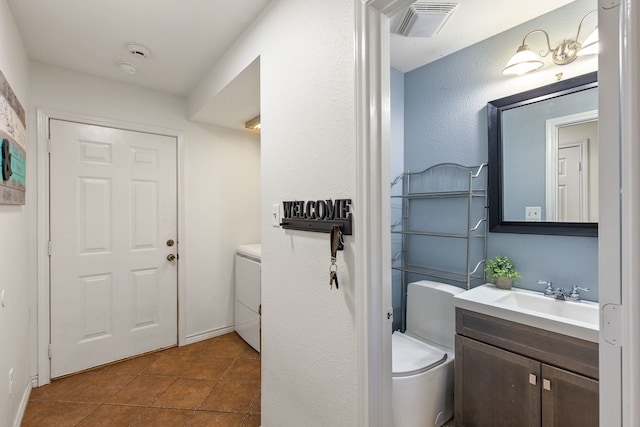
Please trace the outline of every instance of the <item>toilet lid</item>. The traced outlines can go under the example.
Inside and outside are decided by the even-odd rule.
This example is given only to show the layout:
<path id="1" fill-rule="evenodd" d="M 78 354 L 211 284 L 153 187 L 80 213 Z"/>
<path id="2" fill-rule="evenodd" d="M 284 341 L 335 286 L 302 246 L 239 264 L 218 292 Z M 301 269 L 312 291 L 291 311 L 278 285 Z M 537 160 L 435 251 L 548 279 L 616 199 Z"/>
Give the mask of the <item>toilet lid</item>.
<path id="1" fill-rule="evenodd" d="M 394 332 L 392 336 L 392 368 L 394 377 L 401 377 L 414 375 L 428 370 L 443 363 L 447 360 L 447 353 L 437 349 L 423 342 L 410 337 L 398 332 Z"/>

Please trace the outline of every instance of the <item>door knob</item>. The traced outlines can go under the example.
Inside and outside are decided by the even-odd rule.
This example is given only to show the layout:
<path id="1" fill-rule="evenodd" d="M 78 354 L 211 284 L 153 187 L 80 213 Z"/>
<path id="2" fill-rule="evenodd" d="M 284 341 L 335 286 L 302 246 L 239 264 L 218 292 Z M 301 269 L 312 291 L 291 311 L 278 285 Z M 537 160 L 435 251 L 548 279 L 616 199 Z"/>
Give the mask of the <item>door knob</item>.
<path id="1" fill-rule="evenodd" d="M 174 240 L 170 239 L 168 240 L 167 240 L 166 244 L 168 247 L 172 247 L 174 244 Z"/>
<path id="2" fill-rule="evenodd" d="M 167 256 L 167 260 L 169 261 L 173 261 L 177 258 L 176 257 L 174 254 L 170 254 Z"/>

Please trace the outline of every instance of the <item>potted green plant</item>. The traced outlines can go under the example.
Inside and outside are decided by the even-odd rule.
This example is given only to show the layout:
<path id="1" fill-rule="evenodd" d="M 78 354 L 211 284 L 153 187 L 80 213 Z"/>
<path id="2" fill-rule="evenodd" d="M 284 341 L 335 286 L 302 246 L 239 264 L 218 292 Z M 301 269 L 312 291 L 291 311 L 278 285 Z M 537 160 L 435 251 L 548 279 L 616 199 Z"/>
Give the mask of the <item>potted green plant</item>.
<path id="1" fill-rule="evenodd" d="M 486 260 L 484 271 L 488 273 L 488 278 L 495 283 L 498 288 L 505 289 L 510 289 L 513 283 L 517 283 L 517 279 L 521 277 L 521 273 L 516 270 L 512 262 L 505 256 L 498 255 L 493 259 Z"/>

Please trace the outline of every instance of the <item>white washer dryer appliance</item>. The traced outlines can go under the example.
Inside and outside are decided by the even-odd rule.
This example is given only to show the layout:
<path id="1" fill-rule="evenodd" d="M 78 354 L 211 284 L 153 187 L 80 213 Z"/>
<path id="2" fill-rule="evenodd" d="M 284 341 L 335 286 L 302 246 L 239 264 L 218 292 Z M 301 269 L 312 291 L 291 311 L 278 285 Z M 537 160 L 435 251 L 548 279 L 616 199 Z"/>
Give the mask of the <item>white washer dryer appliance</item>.
<path id="1" fill-rule="evenodd" d="M 235 330 L 242 338 L 256 350 L 260 352 L 260 316 L 261 294 L 261 244 L 250 244 L 248 245 L 242 245 L 237 247 L 235 259 Z"/>

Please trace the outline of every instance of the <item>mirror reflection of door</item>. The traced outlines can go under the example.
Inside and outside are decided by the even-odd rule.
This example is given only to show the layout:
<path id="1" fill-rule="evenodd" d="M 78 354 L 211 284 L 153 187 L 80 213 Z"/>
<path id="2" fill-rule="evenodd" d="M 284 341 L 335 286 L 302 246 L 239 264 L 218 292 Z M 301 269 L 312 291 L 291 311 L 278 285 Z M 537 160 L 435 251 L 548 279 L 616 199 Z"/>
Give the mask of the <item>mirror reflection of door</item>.
<path id="1" fill-rule="evenodd" d="M 598 222 L 597 204 L 598 202 L 597 187 L 598 160 L 597 156 L 598 148 L 597 111 L 591 111 L 547 120 L 546 208 L 545 214 L 548 221 L 571 222 Z"/>
<path id="2" fill-rule="evenodd" d="M 584 190 L 588 187 L 588 177 L 586 173 L 588 169 L 587 162 L 586 153 L 588 149 L 588 140 L 579 141 L 575 143 L 563 144 L 561 139 L 558 151 L 558 183 L 556 196 L 557 198 L 557 221 L 566 222 L 584 222 L 588 220 L 588 192 Z"/>

